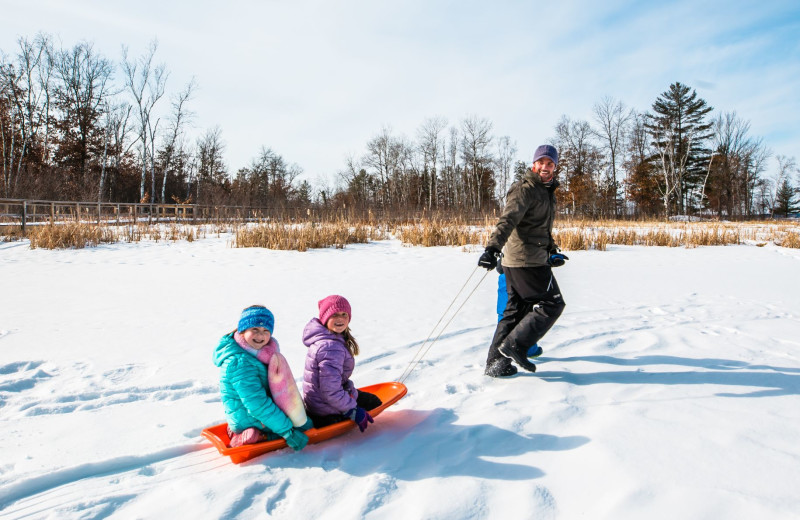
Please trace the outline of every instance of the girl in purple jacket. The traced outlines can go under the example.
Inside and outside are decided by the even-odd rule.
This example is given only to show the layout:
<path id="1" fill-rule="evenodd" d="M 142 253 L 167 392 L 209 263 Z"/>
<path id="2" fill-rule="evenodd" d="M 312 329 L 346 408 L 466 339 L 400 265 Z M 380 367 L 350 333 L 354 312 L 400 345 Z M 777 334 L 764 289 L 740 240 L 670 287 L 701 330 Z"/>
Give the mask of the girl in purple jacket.
<path id="1" fill-rule="evenodd" d="M 312 318 L 303 331 L 303 342 L 308 348 L 304 369 L 303 384 L 304 401 L 309 417 L 318 428 L 349 419 L 355 421 L 362 433 L 373 420 L 368 411 L 380 405 L 380 399 L 373 394 L 357 390 L 350 379 L 355 365 L 354 358 L 359 352 L 359 347 L 349 328 L 349 324 L 352 314 L 350 304 L 343 296 L 331 295 L 319 301 L 319 318 Z"/>

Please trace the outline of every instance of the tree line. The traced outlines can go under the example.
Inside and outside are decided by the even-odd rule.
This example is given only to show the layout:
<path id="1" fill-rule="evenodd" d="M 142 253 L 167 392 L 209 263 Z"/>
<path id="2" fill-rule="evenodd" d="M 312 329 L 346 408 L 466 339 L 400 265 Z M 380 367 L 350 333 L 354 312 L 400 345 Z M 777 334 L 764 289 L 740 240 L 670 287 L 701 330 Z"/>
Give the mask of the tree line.
<path id="1" fill-rule="evenodd" d="M 248 166 L 231 175 L 224 159 L 225 145 L 220 127 L 207 128 L 194 140 L 187 135 L 193 118 L 191 99 L 198 86 L 194 80 L 174 90 L 168 90 L 169 74 L 165 64 L 156 62 L 157 42 L 153 41 L 142 55 L 133 57 L 124 46 L 119 61 L 115 62 L 96 51 L 90 42 L 81 42 L 69 48 L 57 48 L 49 35 L 39 34 L 34 38 L 19 38 L 17 50 L 10 54 L 0 51 L 0 144 L 2 178 L 1 197 L 12 198 L 114 202 L 141 202 L 269 205 L 274 203 L 293 204 L 310 202 L 311 188 L 293 185 L 301 170 L 267 147 L 262 148 Z"/>
<path id="2" fill-rule="evenodd" d="M 517 143 L 509 136 L 495 136 L 492 121 L 472 114 L 453 125 L 440 116 L 424 120 L 412 138 L 396 134 L 386 126 L 366 143 L 362 154 L 346 158 L 333 187 L 301 180 L 302 168 L 264 145 L 247 165 L 232 173 L 225 162 L 225 143 L 219 126 L 203 130 L 196 139 L 188 137 L 193 118 L 191 103 L 196 81 L 170 90 L 167 66 L 156 61 L 158 44 L 154 40 L 142 55 L 131 57 L 124 46 L 118 62 L 101 55 L 88 41 L 58 49 L 49 35 L 40 34 L 31 39 L 21 37 L 13 53 L 0 52 L 0 128 L 3 197 L 124 202 L 188 202 L 286 208 L 321 206 L 377 209 L 385 212 L 434 211 L 482 213 L 499 208 L 510 185 L 530 168 L 530 159 L 519 160 Z M 797 166 L 794 157 L 773 156 L 761 138 L 751 135 L 749 123 L 734 112 L 718 113 L 689 86 L 676 82 L 657 97 L 648 111 L 640 112 L 609 96 L 594 104 L 591 121 L 561 116 L 549 141 L 561 152 L 557 173 L 563 187 L 558 193 L 563 212 L 582 217 L 643 217 L 703 214 L 731 219 L 797 212 Z"/>

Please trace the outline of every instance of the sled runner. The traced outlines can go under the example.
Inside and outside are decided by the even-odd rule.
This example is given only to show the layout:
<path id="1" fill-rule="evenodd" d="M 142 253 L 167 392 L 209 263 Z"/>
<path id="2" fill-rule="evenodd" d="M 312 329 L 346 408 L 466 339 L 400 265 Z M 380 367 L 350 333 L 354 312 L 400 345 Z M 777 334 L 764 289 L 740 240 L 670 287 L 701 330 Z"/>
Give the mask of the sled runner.
<path id="1" fill-rule="evenodd" d="M 262 454 L 287 447 L 285 440 L 281 439 L 254 444 L 244 445 L 237 447 L 229 447 L 230 440 L 227 433 L 227 422 L 204 429 L 200 434 L 211 441 L 221 455 L 230 457 L 231 461 L 236 464 L 246 461 Z M 386 382 L 364 387 L 359 389 L 377 395 L 383 403 L 378 407 L 369 411 L 371 417 L 377 417 L 383 410 L 399 401 L 407 392 L 407 388 L 400 382 Z M 350 419 L 318 429 L 313 428 L 305 432 L 309 439 L 309 444 L 315 444 L 343 434 L 347 432 L 356 426 Z"/>

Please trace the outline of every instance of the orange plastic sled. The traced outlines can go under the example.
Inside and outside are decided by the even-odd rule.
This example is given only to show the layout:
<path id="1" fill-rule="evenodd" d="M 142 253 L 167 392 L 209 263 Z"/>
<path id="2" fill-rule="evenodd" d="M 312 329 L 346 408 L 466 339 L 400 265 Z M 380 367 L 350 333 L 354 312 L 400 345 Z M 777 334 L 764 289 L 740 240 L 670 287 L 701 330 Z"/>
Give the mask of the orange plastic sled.
<path id="1" fill-rule="evenodd" d="M 222 456 L 229 456 L 232 462 L 236 464 L 246 461 L 262 454 L 287 447 L 285 440 L 281 439 L 236 447 L 229 447 L 230 440 L 227 433 L 227 422 L 204 429 L 200 434 L 212 442 Z M 382 404 L 369 412 L 372 417 L 378 416 L 381 412 L 401 399 L 407 392 L 407 388 L 401 382 L 386 382 L 359 388 L 361 390 L 375 394 L 381 399 Z M 305 432 L 309 439 L 309 444 L 315 444 L 343 434 L 356 426 L 353 421 L 347 420 L 317 429 L 313 428 Z"/>

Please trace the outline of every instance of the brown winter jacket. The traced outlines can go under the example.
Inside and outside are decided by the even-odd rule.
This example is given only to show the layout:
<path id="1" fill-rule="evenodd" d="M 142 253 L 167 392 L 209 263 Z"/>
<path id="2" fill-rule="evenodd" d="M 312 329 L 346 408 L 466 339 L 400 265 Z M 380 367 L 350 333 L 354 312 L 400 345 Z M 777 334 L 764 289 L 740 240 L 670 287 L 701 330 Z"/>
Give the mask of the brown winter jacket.
<path id="1" fill-rule="evenodd" d="M 501 251 L 505 247 L 502 263 L 504 267 L 530 267 L 546 265 L 550 252 L 555 252 L 555 245 L 552 239 L 552 229 L 555 210 L 555 190 L 559 185 L 555 179 L 550 187 L 545 186 L 538 174 L 529 171 L 524 177 L 512 185 L 506 197 L 506 203 L 497 225 L 488 242 L 487 247 L 494 247 Z"/>

